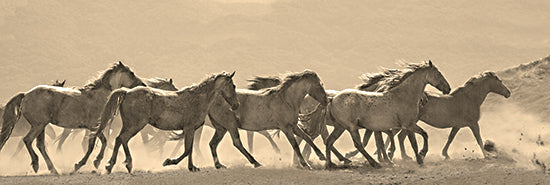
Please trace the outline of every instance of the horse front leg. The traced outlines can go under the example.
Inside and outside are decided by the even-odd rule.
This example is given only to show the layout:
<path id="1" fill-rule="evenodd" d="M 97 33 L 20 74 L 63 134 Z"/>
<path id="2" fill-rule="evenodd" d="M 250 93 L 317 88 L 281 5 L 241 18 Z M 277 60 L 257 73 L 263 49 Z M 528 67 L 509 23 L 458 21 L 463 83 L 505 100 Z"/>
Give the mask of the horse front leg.
<path id="1" fill-rule="evenodd" d="M 325 156 L 315 144 L 314 144 L 312 139 L 300 128 L 296 125 L 293 124 L 292 127 L 293 132 L 299 137 L 300 137 L 306 141 L 306 143 L 310 145 L 316 153 L 318 156 L 320 160 L 326 160 Z"/>
<path id="2" fill-rule="evenodd" d="M 476 123 L 471 126 L 468 127 L 471 129 L 474 136 L 477 142 L 477 143 L 481 149 L 481 150 L 483 154 L 486 159 L 490 158 L 490 156 L 484 148 L 483 146 L 483 142 L 480 133 L 480 131 L 478 123 Z"/>

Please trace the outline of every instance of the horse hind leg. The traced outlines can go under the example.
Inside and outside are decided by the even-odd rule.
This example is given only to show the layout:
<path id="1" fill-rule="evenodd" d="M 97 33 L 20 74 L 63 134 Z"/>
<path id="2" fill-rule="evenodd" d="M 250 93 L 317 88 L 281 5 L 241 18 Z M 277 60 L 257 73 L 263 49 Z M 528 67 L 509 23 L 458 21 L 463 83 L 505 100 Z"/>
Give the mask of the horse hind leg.
<path id="1" fill-rule="evenodd" d="M 385 146 L 381 132 L 382 131 L 376 131 L 375 134 L 375 138 L 378 152 L 379 162 L 381 162 L 383 161 L 388 164 L 392 165 L 393 163 L 389 159 L 387 153 L 385 149 Z M 389 137 L 388 140 L 390 139 Z"/>
<path id="2" fill-rule="evenodd" d="M 339 126 L 335 125 L 334 128 L 334 129 L 330 135 L 327 138 L 325 142 L 326 148 L 326 160 L 325 167 L 327 168 L 331 168 L 336 166 L 331 160 L 331 150 L 336 147 L 333 146 L 333 145 L 336 140 L 340 137 L 345 130 L 345 129 Z"/>
<path id="3" fill-rule="evenodd" d="M 254 132 L 252 131 L 246 131 L 247 135 L 247 141 L 248 149 L 250 153 L 253 153 L 253 148 L 254 136 Z"/>
<path id="4" fill-rule="evenodd" d="M 403 129 L 398 135 L 399 145 L 400 143 L 400 148 L 401 158 L 404 160 L 412 160 L 412 158 L 411 157 L 407 155 L 404 143 L 405 138 L 408 136 L 408 130 Z"/>
<path id="5" fill-rule="evenodd" d="M 340 161 L 344 162 L 345 165 L 350 164 L 352 161 L 342 155 L 336 148 L 332 147 L 331 150 L 336 156 Z M 325 143 L 329 135 L 328 131 L 325 126 L 322 130 L 321 128 L 321 132 L 320 134 L 324 144 Z M 314 139 L 313 137 L 312 139 Z"/>
<path id="6" fill-rule="evenodd" d="M 60 135 L 58 139 L 56 140 L 58 141 L 57 150 L 58 153 L 62 152 L 62 146 L 70 134 L 71 134 L 72 130 L 73 129 L 64 128 L 62 133 Z"/>
<path id="7" fill-rule="evenodd" d="M 422 155 L 419 154 L 418 150 L 418 146 L 417 141 L 414 134 L 415 134 L 414 132 L 410 131 L 408 131 L 408 137 L 412 148 L 415 154 L 416 158 L 418 164 L 422 165 L 423 163 L 423 159 Z"/>
<path id="8" fill-rule="evenodd" d="M 215 126 L 213 127 L 217 130 L 209 143 L 209 144 L 214 162 L 217 169 L 225 168 L 227 167 L 220 163 L 217 152 L 217 147 L 220 142 L 223 138 L 225 134 L 227 131 L 226 129 L 219 126 Z"/>
<path id="9" fill-rule="evenodd" d="M 450 158 L 447 152 L 450 145 L 454 139 L 457 133 L 460 129 L 459 127 L 453 127 L 449 135 L 446 143 L 443 149 L 442 150 L 442 154 L 445 158 L 446 159 L 450 159 Z"/>
<path id="10" fill-rule="evenodd" d="M 300 137 L 306 141 L 306 143 L 310 145 L 318 156 L 320 160 L 326 160 L 326 158 L 325 156 L 315 144 L 314 144 L 312 139 L 300 128 L 296 125 L 292 125 L 292 129 L 295 135 L 299 137 Z"/>
<path id="11" fill-rule="evenodd" d="M 53 164 L 51 160 L 46 151 L 45 144 L 45 135 L 44 131 L 41 131 L 38 135 L 36 145 L 43 157 L 51 174 L 58 175 L 58 173 Z"/>
<path id="12" fill-rule="evenodd" d="M 38 157 L 32 147 L 32 143 L 35 138 L 42 132 L 44 126 L 36 126 L 29 121 L 29 123 L 31 123 L 31 128 L 27 134 L 23 139 L 23 143 L 24 142 L 29 154 L 31 158 L 31 165 L 35 173 L 38 171 L 39 167 Z"/>
<path id="13" fill-rule="evenodd" d="M 129 173 L 131 173 L 132 167 L 132 160 L 128 145 L 128 141 L 140 131 L 147 124 L 146 122 L 138 124 L 125 124 L 124 122 L 129 122 L 123 120 L 123 124 L 121 131 L 119 135 L 115 140 L 115 144 L 114 146 L 112 155 L 110 159 L 107 163 L 105 167 L 108 173 L 111 173 L 112 169 L 113 168 L 115 164 L 117 159 L 118 151 L 121 145 L 123 146 L 125 152 L 126 158 L 125 162 L 124 162 Z"/>
<path id="14" fill-rule="evenodd" d="M 16 158 L 23 149 L 23 148 L 25 145 L 26 144 L 22 141 L 20 141 L 17 146 L 16 150 L 12 156 L 10 157 L 12 158 Z"/>
<path id="15" fill-rule="evenodd" d="M 363 147 L 363 148 L 367 146 L 369 140 L 373 133 L 373 131 L 368 129 L 367 128 L 363 137 L 363 143 L 362 141 Z M 354 150 L 354 151 L 346 153 L 345 156 L 346 158 L 350 158 L 353 157 L 359 153 L 359 150 Z"/>
<path id="16" fill-rule="evenodd" d="M 311 170 L 312 169 L 308 163 L 305 160 L 302 155 L 300 151 L 300 149 L 292 131 L 291 132 L 292 128 L 284 128 L 286 129 L 281 129 L 283 133 L 284 133 L 294 150 L 296 155 L 297 155 L 300 162 L 303 167 L 309 170 Z"/>
<path id="17" fill-rule="evenodd" d="M 367 153 L 363 147 L 361 142 L 359 133 L 357 128 L 352 128 L 348 130 L 350 133 L 353 140 L 355 146 L 359 151 L 359 152 L 363 154 L 363 155 L 367 160 L 372 167 L 377 168 L 381 168 L 381 165 L 377 162 Z"/>

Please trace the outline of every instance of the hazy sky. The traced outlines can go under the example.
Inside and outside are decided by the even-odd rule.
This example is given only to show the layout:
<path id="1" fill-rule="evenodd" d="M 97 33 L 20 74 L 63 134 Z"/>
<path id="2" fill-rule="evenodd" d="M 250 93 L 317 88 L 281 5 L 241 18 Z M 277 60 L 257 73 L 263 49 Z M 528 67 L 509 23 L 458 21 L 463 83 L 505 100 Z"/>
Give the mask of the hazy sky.
<path id="1" fill-rule="evenodd" d="M 274 75 L 308 68 L 317 71 L 325 83 L 327 89 L 338 89 L 351 88 L 360 83 L 359 75 L 366 72 L 376 72 L 382 67 L 397 67 L 396 62 L 415 62 L 430 59 L 438 66 L 454 88 L 464 83 L 470 76 L 486 70 L 499 70 L 550 55 L 550 1 L 505 1 L 501 0 L 475 1 L 433 1 L 423 0 L 395 2 L 381 1 L 319 1 L 315 0 L 289 1 L 271 1 L 237 0 L 203 1 L 39 1 L 0 0 L 0 72 L 3 84 L 0 88 L 0 101 L 5 102 L 17 92 L 27 90 L 39 84 L 47 84 L 57 79 L 66 79 L 69 86 L 82 85 L 113 62 L 122 60 L 143 77 L 172 77 L 179 88 L 198 82 L 208 74 L 223 71 L 237 71 L 236 82 L 238 87 L 244 88 L 247 80 L 255 75 Z"/>

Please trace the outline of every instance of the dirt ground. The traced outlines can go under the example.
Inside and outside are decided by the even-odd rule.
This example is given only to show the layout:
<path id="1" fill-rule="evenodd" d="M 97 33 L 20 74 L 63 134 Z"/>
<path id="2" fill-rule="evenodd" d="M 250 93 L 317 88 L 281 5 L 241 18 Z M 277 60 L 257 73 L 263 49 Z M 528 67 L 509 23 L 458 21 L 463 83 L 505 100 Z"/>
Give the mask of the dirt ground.
<path id="1" fill-rule="evenodd" d="M 293 167 L 280 168 L 280 167 L 267 166 L 255 169 L 249 165 L 231 166 L 227 169 L 218 170 L 211 167 L 202 168 L 200 172 L 193 173 L 186 170 L 185 164 L 181 164 L 178 168 L 160 172 L 142 171 L 136 171 L 131 174 L 122 171 L 118 171 L 111 174 L 101 174 L 94 171 L 84 171 L 77 174 L 63 174 L 59 176 L 49 175 L 38 175 L 6 176 L 0 177 L 0 183 L 5 184 L 128 184 L 550 184 L 550 174 L 540 169 L 532 169 L 519 167 L 515 162 L 505 159 L 454 159 L 445 161 L 427 161 L 424 166 L 420 167 L 413 161 L 406 161 L 396 160 L 393 167 L 387 166 L 381 169 L 374 169 L 363 162 L 355 162 L 351 165 L 340 169 L 325 170 L 321 162 L 314 163 L 314 170 L 310 171 Z"/>

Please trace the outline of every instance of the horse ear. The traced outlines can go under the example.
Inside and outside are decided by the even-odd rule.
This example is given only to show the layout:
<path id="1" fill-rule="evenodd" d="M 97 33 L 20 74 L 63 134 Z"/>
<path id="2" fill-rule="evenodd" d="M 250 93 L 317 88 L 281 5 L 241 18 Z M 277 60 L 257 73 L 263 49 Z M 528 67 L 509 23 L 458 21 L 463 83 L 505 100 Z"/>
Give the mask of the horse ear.
<path id="1" fill-rule="evenodd" d="M 234 75 L 236 71 L 235 71 L 231 73 L 229 77 L 232 78 Z"/>
<path id="2" fill-rule="evenodd" d="M 433 66 L 432 62 L 431 61 L 430 59 L 428 62 L 429 66 Z"/>
<path id="3" fill-rule="evenodd" d="M 173 81 L 171 77 L 169 80 L 169 84 L 170 82 L 172 85 Z"/>
<path id="4" fill-rule="evenodd" d="M 123 66 L 123 63 L 120 61 L 119 60 L 117 64 Z"/>
<path id="5" fill-rule="evenodd" d="M 63 83 L 62 81 L 61 86 L 64 86 L 66 81 L 67 80 L 63 80 Z"/>

